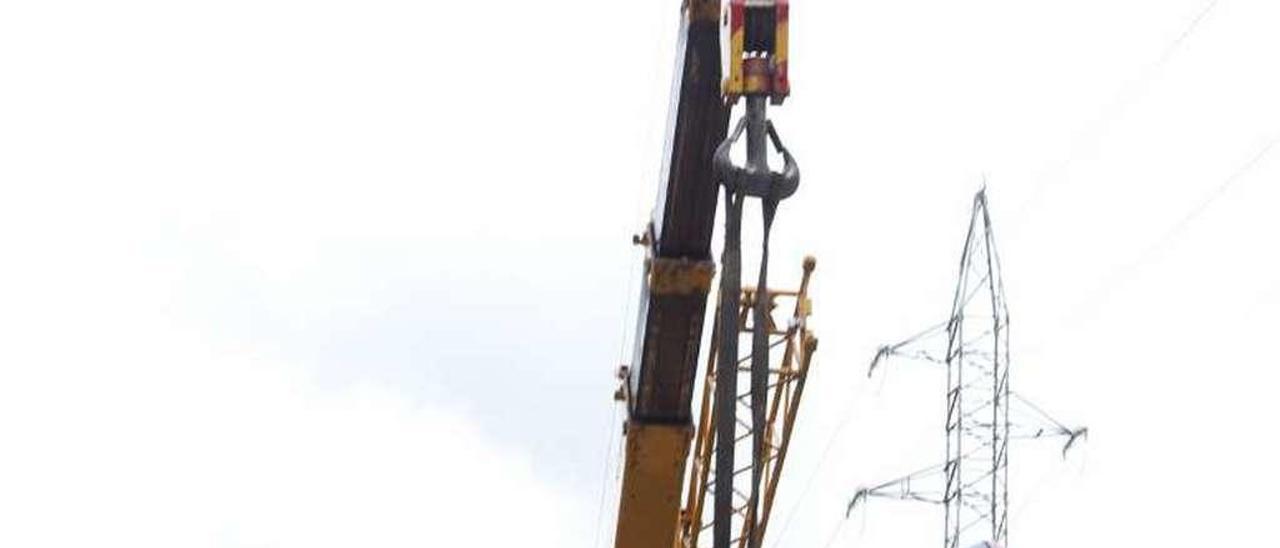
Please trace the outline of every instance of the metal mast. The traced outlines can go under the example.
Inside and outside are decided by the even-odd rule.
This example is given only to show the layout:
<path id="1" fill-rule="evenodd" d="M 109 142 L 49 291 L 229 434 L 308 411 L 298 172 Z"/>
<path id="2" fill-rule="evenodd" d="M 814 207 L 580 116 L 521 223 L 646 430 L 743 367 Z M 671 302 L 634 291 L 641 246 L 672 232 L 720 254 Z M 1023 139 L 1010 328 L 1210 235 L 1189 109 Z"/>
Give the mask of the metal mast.
<path id="1" fill-rule="evenodd" d="M 884 359 L 897 356 L 945 366 L 947 374 L 945 420 L 946 452 L 944 462 L 871 487 L 859 489 L 849 503 L 849 511 L 869 497 L 891 498 L 936 504 L 944 507 L 944 548 L 968 548 L 974 546 L 1008 546 L 1009 442 L 1014 439 L 1066 437 L 1063 453 L 1088 432 L 1086 428 L 1068 428 L 1010 390 L 1009 318 L 1000 266 L 984 189 L 975 195 L 949 318 L 904 341 L 880 347 L 872 363 L 869 376 Z M 945 353 L 940 355 L 937 347 L 945 335 Z M 1011 409 L 1020 415 L 1016 422 L 1011 419 Z"/>
<path id="2" fill-rule="evenodd" d="M 988 540 L 1002 546 L 1007 542 L 1009 403 L 1009 322 L 998 258 L 995 253 L 985 194 L 983 190 L 974 197 L 972 213 L 948 326 L 946 416 L 947 453 L 944 463 L 945 548 L 958 548 L 963 538 L 973 537 L 977 541 Z"/>

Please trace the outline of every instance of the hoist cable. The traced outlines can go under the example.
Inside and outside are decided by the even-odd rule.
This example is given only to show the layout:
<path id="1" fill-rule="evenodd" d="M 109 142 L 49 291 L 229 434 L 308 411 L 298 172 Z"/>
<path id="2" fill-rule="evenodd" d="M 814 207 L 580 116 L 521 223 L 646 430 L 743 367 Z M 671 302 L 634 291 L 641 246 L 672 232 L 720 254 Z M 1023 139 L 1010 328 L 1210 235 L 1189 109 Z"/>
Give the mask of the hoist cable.
<path id="1" fill-rule="evenodd" d="M 718 178 L 725 188 L 725 243 L 722 253 L 721 296 L 721 336 L 717 359 L 716 494 L 714 514 L 713 545 L 718 548 L 727 547 L 731 541 L 733 474 L 720 472 L 733 470 L 736 420 L 738 346 L 741 280 L 741 225 L 743 200 L 749 195 L 762 200 L 763 234 L 757 286 L 754 292 L 750 377 L 751 484 L 744 514 L 751 522 L 747 524 L 747 548 L 759 548 L 762 539 L 755 521 L 759 519 L 761 485 L 764 468 L 765 430 L 768 392 L 770 303 L 768 288 L 768 253 L 771 228 L 779 202 L 793 193 L 798 185 L 798 168 L 765 115 L 765 96 L 748 96 L 746 112 L 730 135 L 717 148 L 714 161 Z M 734 166 L 729 159 L 729 150 L 746 131 L 747 139 L 747 160 L 745 168 Z M 769 171 L 767 147 L 770 140 L 786 164 L 782 172 Z"/>
<path id="2" fill-rule="evenodd" d="M 763 473 L 768 374 L 769 345 L 768 340 L 769 309 L 768 278 L 769 237 L 777 202 L 766 198 L 762 204 L 763 216 L 763 230 L 760 265 L 755 295 L 753 329 L 751 376 L 751 401 L 753 441 L 752 464 L 752 480 L 749 513 L 759 520 L 760 485 Z M 754 548 L 759 546 L 758 534 L 752 530 L 750 546 Z"/>
<path id="3" fill-rule="evenodd" d="M 725 205 L 725 243 L 722 253 L 719 324 L 721 329 L 716 368 L 716 420 L 714 514 L 713 542 L 715 546 L 727 546 L 732 536 L 733 474 L 721 472 L 734 470 L 735 409 L 737 389 L 738 319 L 740 296 L 740 239 L 743 196 L 726 184 L 724 193 Z M 740 133 L 743 126 L 740 122 L 735 134 Z"/>

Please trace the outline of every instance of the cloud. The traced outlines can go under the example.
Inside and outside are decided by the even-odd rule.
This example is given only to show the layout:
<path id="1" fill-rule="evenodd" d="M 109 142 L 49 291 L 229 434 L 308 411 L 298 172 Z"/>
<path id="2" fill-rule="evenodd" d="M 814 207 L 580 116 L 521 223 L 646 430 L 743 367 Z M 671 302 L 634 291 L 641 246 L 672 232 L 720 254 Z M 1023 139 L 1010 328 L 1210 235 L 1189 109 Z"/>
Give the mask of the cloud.
<path id="1" fill-rule="evenodd" d="M 397 546 L 562 546 L 573 528 L 576 509 L 566 496 L 537 478 L 527 454 L 485 439 L 468 419 L 444 409 L 418 403 L 391 387 L 365 384 L 329 390 L 311 382 L 305 369 L 254 351 L 218 352 L 187 334 L 125 311 L 117 323 L 104 322 L 107 308 L 91 306 L 69 333 L 30 329 L 3 350 L 0 390 L 0 485 L 0 546 L 276 546 L 280 547 Z M 4 324 L 17 329 L 7 314 Z"/>

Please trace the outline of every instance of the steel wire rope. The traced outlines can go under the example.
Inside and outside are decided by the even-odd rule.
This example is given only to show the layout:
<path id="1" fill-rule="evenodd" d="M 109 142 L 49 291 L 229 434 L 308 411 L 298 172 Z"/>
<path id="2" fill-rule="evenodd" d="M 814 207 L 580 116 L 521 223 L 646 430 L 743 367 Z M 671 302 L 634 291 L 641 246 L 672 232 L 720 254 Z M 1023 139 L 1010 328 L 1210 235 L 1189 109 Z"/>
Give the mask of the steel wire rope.
<path id="1" fill-rule="evenodd" d="M 619 420 L 616 401 L 608 401 L 609 409 L 606 428 L 607 432 L 604 465 L 601 473 L 599 502 L 596 514 L 596 526 L 592 544 L 593 548 L 599 545 L 601 533 L 604 526 L 604 507 L 608 492 L 610 469 L 616 467 L 615 439 L 617 434 Z M 630 262 L 625 265 L 627 272 L 627 279 L 623 301 L 623 313 L 621 317 L 616 364 L 621 364 L 625 361 L 630 322 L 633 312 L 632 305 L 635 293 L 637 268 Z M 632 200 L 634 213 L 643 217 L 642 185 L 637 185 Z"/>
<path id="2" fill-rule="evenodd" d="M 610 470 L 616 467 L 617 456 L 615 440 L 617 433 L 618 418 L 615 410 L 611 410 L 608 421 L 609 425 L 605 452 L 606 456 L 601 475 L 599 503 L 596 513 L 596 525 L 592 547 L 599 546 L 601 533 L 604 525 L 604 507 L 609 489 Z"/>
<path id="3" fill-rule="evenodd" d="M 1246 162 L 1234 171 L 1218 185 L 1206 194 L 1190 210 L 1133 260 L 1115 267 L 1079 301 L 1075 307 L 1057 321 L 1060 324 L 1088 314 L 1106 296 L 1117 286 L 1124 283 L 1181 236 L 1199 216 L 1203 215 L 1206 211 L 1250 172 L 1280 143 L 1280 132 L 1266 141 L 1264 145 Z M 1044 346 L 1046 341 L 1042 335 L 1042 339 L 1030 347 L 1032 352 L 1039 352 Z"/>
<path id="4" fill-rule="evenodd" d="M 777 534 L 773 536 L 774 541 L 770 544 L 770 548 L 776 548 L 788 530 L 800 506 L 809 493 L 817 477 L 828 459 L 836 441 L 841 435 L 855 414 L 855 408 L 866 392 L 869 383 L 860 383 L 854 396 L 846 405 L 844 416 L 828 436 L 827 441 L 819 460 L 808 477 L 800 493 L 788 511 L 787 516 Z"/>
<path id="5" fill-rule="evenodd" d="M 835 542 L 847 519 L 842 518 L 837 522 L 836 526 L 833 530 L 829 537 L 827 542 L 824 544 L 824 548 L 829 548 L 834 545 Z"/>
<path id="6" fill-rule="evenodd" d="M 1142 71 L 1142 75 L 1131 84 L 1123 88 L 1100 114 L 1099 118 L 1085 131 L 1079 132 L 1068 149 L 1067 159 L 1058 165 L 1043 171 L 1028 197 L 1022 203 L 1013 219 L 1012 226 L 1016 231 L 1025 221 L 1028 212 L 1038 203 L 1048 185 L 1049 176 L 1059 172 L 1064 172 L 1076 162 L 1084 145 L 1097 140 L 1105 133 L 1105 129 L 1137 101 L 1194 32 L 1199 29 L 1202 23 L 1222 0 L 1209 0 L 1174 39 L 1163 50 L 1159 58 Z"/>

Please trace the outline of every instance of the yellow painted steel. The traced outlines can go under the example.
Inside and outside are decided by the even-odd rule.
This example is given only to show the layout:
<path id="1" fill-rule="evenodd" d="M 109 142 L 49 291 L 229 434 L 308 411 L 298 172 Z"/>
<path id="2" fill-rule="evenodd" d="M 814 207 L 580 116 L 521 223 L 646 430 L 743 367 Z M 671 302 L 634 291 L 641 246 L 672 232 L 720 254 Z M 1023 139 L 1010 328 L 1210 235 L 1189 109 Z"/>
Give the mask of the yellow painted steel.
<path id="1" fill-rule="evenodd" d="M 648 272 L 648 283 L 652 294 L 663 295 L 680 295 L 707 294 L 715 274 L 715 263 L 709 260 L 701 261 L 693 261 L 682 258 L 678 259 L 654 258 L 646 261 L 646 268 Z"/>
<path id="2" fill-rule="evenodd" d="M 690 425 L 632 424 L 627 427 L 626 444 L 626 457 L 615 542 L 615 548 L 661 548 L 671 546 L 675 539 L 679 513 L 681 489 L 692 430 Z"/>
<path id="3" fill-rule="evenodd" d="M 762 539 L 767 529 L 808 374 L 819 340 L 808 327 L 808 319 L 812 311 L 812 302 L 808 295 L 810 279 L 817 261 L 807 256 L 802 265 L 803 276 L 798 290 L 770 289 L 762 293 L 753 287 L 743 287 L 740 304 L 739 327 L 744 333 L 760 328 L 768 331 L 773 344 L 783 344 L 782 358 L 770 364 L 769 398 L 762 460 L 766 464 L 760 483 L 764 496 L 758 518 L 744 502 L 732 510 L 739 533 L 735 543 L 738 548 L 747 548 L 751 537 Z M 706 504 L 711 496 L 715 414 L 716 344 L 720 336 L 719 322 L 713 328 L 711 352 L 707 360 L 698 426 L 695 436 L 692 470 L 686 481 L 684 507 L 680 514 L 678 536 L 674 541 L 673 548 L 696 548 L 711 523 L 704 518 Z M 789 301 L 793 305 L 785 323 L 770 313 L 767 325 L 757 327 L 748 323 L 756 298 L 769 299 L 771 310 L 781 312 L 780 301 Z M 746 493 L 750 490 L 750 469 L 734 471 L 734 490 Z M 749 446 L 750 440 L 744 438 L 743 443 Z"/>
<path id="4" fill-rule="evenodd" d="M 772 53 L 772 57 L 776 65 L 781 66 L 787 63 L 788 59 L 788 28 L 789 26 L 788 19 L 780 19 L 775 28 L 775 45 Z"/>
<path id="5" fill-rule="evenodd" d="M 724 83 L 723 94 L 728 97 L 738 97 L 744 93 L 744 83 L 743 66 L 745 29 L 740 25 L 731 30 L 729 41 L 728 74 Z"/>

